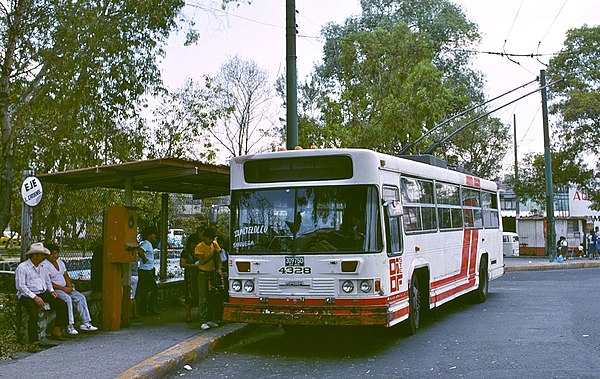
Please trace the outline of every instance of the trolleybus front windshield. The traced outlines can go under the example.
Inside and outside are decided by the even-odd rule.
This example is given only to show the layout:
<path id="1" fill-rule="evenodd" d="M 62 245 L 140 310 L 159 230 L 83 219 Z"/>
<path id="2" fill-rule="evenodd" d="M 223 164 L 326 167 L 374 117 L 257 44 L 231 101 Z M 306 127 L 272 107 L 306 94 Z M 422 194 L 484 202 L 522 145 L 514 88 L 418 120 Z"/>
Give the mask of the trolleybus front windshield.
<path id="1" fill-rule="evenodd" d="M 231 201 L 232 215 L 232 254 L 272 254 L 309 253 L 376 252 L 382 250 L 382 242 L 379 209 L 379 198 L 376 186 L 359 185 L 355 186 L 293 187 L 276 189 L 238 190 L 233 192 Z"/>

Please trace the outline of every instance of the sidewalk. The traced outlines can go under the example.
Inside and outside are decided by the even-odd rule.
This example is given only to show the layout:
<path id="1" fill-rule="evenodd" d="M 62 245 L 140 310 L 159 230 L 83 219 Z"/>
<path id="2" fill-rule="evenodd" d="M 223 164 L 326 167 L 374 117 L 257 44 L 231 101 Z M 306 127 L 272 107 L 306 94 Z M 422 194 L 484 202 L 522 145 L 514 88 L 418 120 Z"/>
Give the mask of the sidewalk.
<path id="1" fill-rule="evenodd" d="M 145 316 L 134 320 L 130 327 L 115 331 L 100 331 L 80 334 L 63 342 L 46 341 L 53 346 L 35 354 L 20 352 L 10 361 L 0 361 L 0 378 L 86 378 L 159 378 L 180 368 L 185 364 L 202 358 L 219 345 L 226 342 L 231 338 L 237 338 L 246 324 L 225 324 L 219 327 L 205 331 L 200 329 L 198 322 L 184 323 L 184 307 L 175 307 L 168 309 L 160 309 L 160 316 Z"/>
<path id="2" fill-rule="evenodd" d="M 19 352 L 13 361 L 0 361 L 0 378 L 86 378 L 158 378 L 175 372 L 186 364 L 199 360 L 220 345 L 241 336 L 246 324 L 228 324 L 206 331 L 201 330 L 198 323 L 184 323 L 184 307 L 176 307 L 162 310 L 160 316 L 147 316 L 134 320 L 130 327 L 115 331 L 105 331 L 83 334 L 64 342 L 52 342 L 55 346 L 34 354 Z M 504 259 L 506 272 L 532 270 L 544 270 L 600 267 L 600 260 L 590 260 L 582 258 L 570 259 L 562 263 L 549 262 L 547 257 L 508 257 Z"/>
<path id="3" fill-rule="evenodd" d="M 556 262 L 550 262 L 548 257 L 541 257 L 524 256 L 520 257 L 504 257 L 505 272 L 518 271 L 556 270 L 567 269 L 600 267 L 600 260 L 591 260 L 587 258 L 570 258 L 560 263 Z"/>

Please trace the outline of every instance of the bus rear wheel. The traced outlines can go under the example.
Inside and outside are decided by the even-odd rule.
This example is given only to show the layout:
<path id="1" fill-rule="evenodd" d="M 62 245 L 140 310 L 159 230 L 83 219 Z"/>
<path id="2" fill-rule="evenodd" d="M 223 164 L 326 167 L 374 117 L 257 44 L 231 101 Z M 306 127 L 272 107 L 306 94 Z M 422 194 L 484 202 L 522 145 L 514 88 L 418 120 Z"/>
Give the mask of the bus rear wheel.
<path id="1" fill-rule="evenodd" d="M 475 294 L 475 300 L 479 303 L 483 303 L 487 300 L 489 289 L 489 278 L 487 260 L 488 259 L 482 258 L 480 262 L 479 269 L 479 284 Z"/>
<path id="2" fill-rule="evenodd" d="M 413 274 L 410 285 L 409 290 L 409 315 L 407 328 L 410 335 L 414 335 L 417 331 L 420 325 L 421 308 L 420 299 L 421 298 L 420 291 L 420 287 L 417 274 Z"/>

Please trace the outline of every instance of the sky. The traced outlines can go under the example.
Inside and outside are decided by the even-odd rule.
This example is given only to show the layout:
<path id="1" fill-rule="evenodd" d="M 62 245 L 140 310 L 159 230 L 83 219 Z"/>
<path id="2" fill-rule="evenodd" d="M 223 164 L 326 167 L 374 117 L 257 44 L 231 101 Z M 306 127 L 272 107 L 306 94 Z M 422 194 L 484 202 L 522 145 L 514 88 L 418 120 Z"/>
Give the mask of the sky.
<path id="1" fill-rule="evenodd" d="M 473 66 L 485 74 L 486 80 L 485 94 L 492 98 L 535 79 L 548 62 L 552 54 L 560 51 L 568 29 L 581 27 L 585 24 L 592 26 L 600 25 L 600 0 L 453 0 L 455 4 L 461 7 L 467 18 L 477 24 L 482 37 Z M 190 0 L 184 12 L 195 21 L 201 37 L 196 45 L 184 47 L 182 34 L 173 35 L 169 40 L 162 68 L 163 79 L 170 88 L 179 88 L 187 78 L 200 78 L 203 74 L 214 75 L 226 60 L 236 55 L 245 60 L 252 60 L 268 71 L 274 81 L 278 76 L 285 74 L 285 0 L 253 0 L 251 5 L 230 6 L 224 13 L 220 7 L 220 0 Z M 360 13 L 359 0 L 296 0 L 298 35 L 296 48 L 298 76 L 299 81 L 305 78 L 321 58 L 323 41 L 320 37 L 320 30 L 328 22 L 343 23 L 346 18 Z M 538 92 L 493 114 L 512 129 L 514 113 L 516 117 L 518 155 L 520 160 L 528 152 L 543 153 L 543 140 L 541 96 Z M 534 89 L 535 84 L 490 104 L 496 107 Z M 488 54 L 484 52 L 519 54 L 544 54 L 538 58 L 524 57 L 509 59 L 496 54 Z M 514 154 L 511 149 L 503 163 L 506 170 L 513 164 Z"/>

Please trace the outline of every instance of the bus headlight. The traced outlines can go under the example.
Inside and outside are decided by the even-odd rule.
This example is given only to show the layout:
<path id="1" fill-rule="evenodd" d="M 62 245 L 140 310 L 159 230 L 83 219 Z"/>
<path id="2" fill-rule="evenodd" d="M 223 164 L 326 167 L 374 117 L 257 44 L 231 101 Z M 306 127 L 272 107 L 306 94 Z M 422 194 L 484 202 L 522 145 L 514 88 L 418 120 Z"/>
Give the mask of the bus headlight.
<path id="1" fill-rule="evenodd" d="M 347 280 L 345 281 L 344 281 L 342 285 L 342 289 L 345 293 L 349 293 L 353 292 L 354 288 L 354 284 L 351 281 Z"/>
<path id="2" fill-rule="evenodd" d="M 242 287 L 242 284 L 240 280 L 234 280 L 231 285 L 232 290 L 236 292 L 240 292 Z"/>
<path id="3" fill-rule="evenodd" d="M 244 282 L 244 291 L 250 293 L 248 292 L 253 292 L 254 288 L 254 284 L 253 281 L 249 280 L 248 280 Z"/>
<path id="4" fill-rule="evenodd" d="M 360 290 L 365 293 L 368 293 L 372 291 L 372 286 L 370 280 L 363 280 L 360 285 Z"/>

